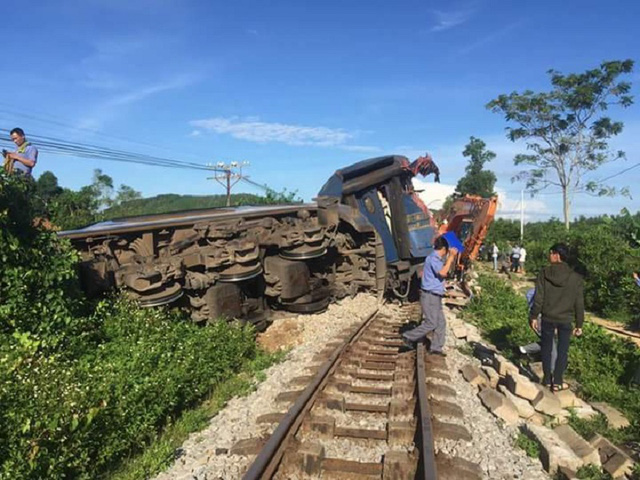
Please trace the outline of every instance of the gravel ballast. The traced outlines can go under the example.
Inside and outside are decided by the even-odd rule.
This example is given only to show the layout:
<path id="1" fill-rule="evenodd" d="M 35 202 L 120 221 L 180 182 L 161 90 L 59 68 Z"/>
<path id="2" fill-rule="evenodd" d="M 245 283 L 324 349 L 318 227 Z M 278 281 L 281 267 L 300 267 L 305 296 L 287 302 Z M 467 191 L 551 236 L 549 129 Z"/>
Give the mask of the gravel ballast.
<path id="1" fill-rule="evenodd" d="M 196 479 L 201 480 L 240 479 L 254 457 L 226 454 L 238 440 L 269 434 L 276 424 L 256 425 L 258 416 L 278 411 L 285 412 L 291 404 L 274 401 L 277 394 L 284 391 L 297 390 L 302 386 L 290 386 L 289 382 L 295 377 L 313 374 L 306 368 L 317 364 L 313 357 L 347 328 L 352 329 L 376 308 L 376 298 L 370 295 L 361 294 L 352 299 L 345 299 L 333 305 L 324 313 L 287 318 L 286 331 L 294 327 L 301 343 L 291 350 L 285 361 L 266 370 L 266 379 L 249 396 L 232 399 L 220 413 L 212 419 L 205 430 L 191 435 L 183 445 L 178 459 L 167 471 L 157 476 L 155 480 L 171 480 Z M 447 363 L 451 380 L 445 384 L 457 391 L 457 396 L 453 401 L 465 411 L 463 419 L 441 418 L 446 422 L 463 424 L 474 437 L 471 442 L 442 440 L 437 442 L 436 449 L 452 456 L 457 456 L 480 465 L 485 479 L 498 480 L 515 479 L 540 480 L 549 478 L 538 460 L 527 457 L 525 452 L 514 446 L 518 428 L 505 426 L 482 406 L 475 387 L 467 383 L 459 372 L 459 368 L 474 360 L 455 349 L 466 342 L 455 339 L 449 327 L 447 338 Z M 357 460 L 362 453 L 362 461 L 373 461 L 370 453 L 355 441 L 331 442 L 331 456 L 339 456 L 340 452 L 332 450 L 344 444 L 345 458 Z M 382 310 L 391 315 L 399 313 L 401 308 L 396 305 L 385 305 Z M 455 313 L 445 308 L 447 319 L 453 318 Z M 279 327 L 277 319 L 270 329 Z"/>

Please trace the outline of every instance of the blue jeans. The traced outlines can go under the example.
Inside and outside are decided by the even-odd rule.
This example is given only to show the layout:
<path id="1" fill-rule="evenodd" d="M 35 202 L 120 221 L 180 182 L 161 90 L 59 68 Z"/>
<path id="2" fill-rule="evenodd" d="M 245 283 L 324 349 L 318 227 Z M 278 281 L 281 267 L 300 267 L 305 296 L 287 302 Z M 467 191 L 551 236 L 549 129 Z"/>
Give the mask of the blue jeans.
<path id="1" fill-rule="evenodd" d="M 562 385 L 563 381 L 563 376 L 568 364 L 568 355 L 570 340 L 572 332 L 572 323 L 554 323 L 543 320 L 541 329 L 542 345 L 542 351 L 541 349 L 544 376 L 543 381 L 544 384 Z M 555 366 L 552 366 L 552 352 L 555 334 L 557 333 L 557 356 Z"/>

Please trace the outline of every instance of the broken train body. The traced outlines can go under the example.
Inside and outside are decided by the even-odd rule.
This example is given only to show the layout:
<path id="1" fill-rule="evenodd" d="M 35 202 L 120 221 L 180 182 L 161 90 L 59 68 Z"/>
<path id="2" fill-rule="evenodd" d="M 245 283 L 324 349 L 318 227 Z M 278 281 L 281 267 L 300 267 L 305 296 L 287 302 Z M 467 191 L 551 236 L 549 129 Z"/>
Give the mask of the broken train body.
<path id="1" fill-rule="evenodd" d="M 224 318 L 241 318 L 260 327 L 264 326 L 272 309 L 303 313 L 323 310 L 333 300 L 365 290 L 375 292 L 381 299 L 386 293 L 401 297 L 408 296 L 437 232 L 433 217 L 414 191 L 411 179 L 416 175 L 438 174 L 438 168 L 428 156 L 411 163 L 403 156 L 387 156 L 362 161 L 336 172 L 320 190 L 316 203 L 261 207 L 218 208 L 129 218 L 100 223 L 81 229 L 59 233 L 71 241 L 81 254 L 80 272 L 82 284 L 89 295 L 96 295 L 113 288 L 124 288 L 144 306 L 178 304 L 188 308 L 194 321 L 201 322 Z"/>

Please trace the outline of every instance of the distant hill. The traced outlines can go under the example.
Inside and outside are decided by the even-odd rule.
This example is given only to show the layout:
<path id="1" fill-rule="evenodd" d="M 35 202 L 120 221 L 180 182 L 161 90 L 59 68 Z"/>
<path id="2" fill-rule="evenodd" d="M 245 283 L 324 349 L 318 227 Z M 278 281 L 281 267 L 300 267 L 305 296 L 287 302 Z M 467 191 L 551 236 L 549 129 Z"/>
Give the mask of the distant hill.
<path id="1" fill-rule="evenodd" d="M 102 212 L 105 219 L 111 219 L 123 217 L 174 212 L 179 211 L 206 208 L 224 207 L 226 204 L 226 195 L 212 195 L 204 196 L 169 194 L 162 194 L 154 197 L 131 200 L 115 206 L 106 209 Z M 262 205 L 274 203 L 265 197 L 251 194 L 231 194 L 231 206 L 256 205 Z"/>

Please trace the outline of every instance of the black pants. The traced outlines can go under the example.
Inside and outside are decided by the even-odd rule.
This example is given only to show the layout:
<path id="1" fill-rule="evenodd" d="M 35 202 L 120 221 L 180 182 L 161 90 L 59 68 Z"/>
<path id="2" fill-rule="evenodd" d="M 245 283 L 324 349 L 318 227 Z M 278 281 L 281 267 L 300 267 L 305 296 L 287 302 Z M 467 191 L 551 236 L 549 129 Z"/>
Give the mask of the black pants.
<path id="1" fill-rule="evenodd" d="M 562 385 L 563 381 L 563 376 L 568 364 L 568 355 L 570 340 L 572 332 L 572 325 L 570 322 L 566 323 L 553 323 L 543 319 L 542 323 L 541 334 L 542 343 L 541 348 L 541 352 L 544 376 L 543 381 L 544 384 Z M 552 358 L 553 338 L 557 331 L 557 357 L 554 370 L 552 373 Z"/>
<path id="2" fill-rule="evenodd" d="M 516 272 L 517 274 L 519 267 L 519 256 L 518 258 L 512 257 L 511 262 L 511 266 L 510 271 L 512 272 Z"/>

